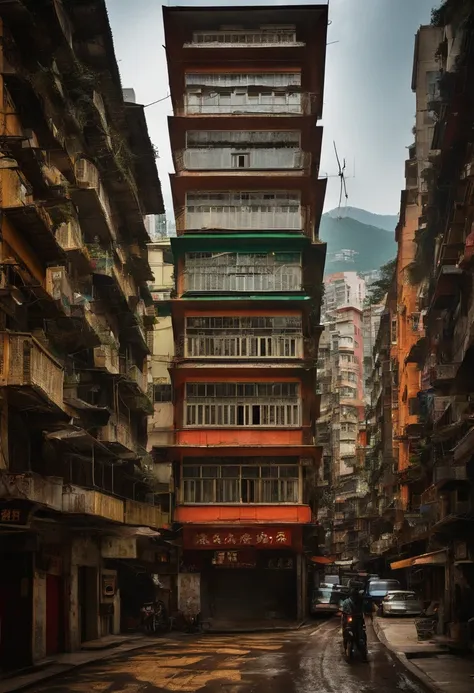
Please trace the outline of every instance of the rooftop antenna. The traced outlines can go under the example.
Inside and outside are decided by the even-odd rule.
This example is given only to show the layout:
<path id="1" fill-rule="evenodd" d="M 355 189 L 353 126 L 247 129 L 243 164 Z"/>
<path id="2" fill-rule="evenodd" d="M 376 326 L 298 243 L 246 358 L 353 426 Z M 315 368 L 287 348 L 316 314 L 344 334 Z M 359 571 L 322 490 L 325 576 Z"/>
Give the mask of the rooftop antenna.
<path id="1" fill-rule="evenodd" d="M 343 161 L 342 166 L 338 153 L 335 141 L 333 141 L 334 150 L 338 166 L 338 176 L 340 180 L 340 191 L 338 209 L 338 214 L 337 218 L 340 219 L 342 218 L 340 211 L 341 211 L 341 205 L 343 193 L 345 198 L 345 206 L 347 206 L 348 195 L 346 183 L 345 168 L 346 170 L 346 161 L 344 157 Z"/>

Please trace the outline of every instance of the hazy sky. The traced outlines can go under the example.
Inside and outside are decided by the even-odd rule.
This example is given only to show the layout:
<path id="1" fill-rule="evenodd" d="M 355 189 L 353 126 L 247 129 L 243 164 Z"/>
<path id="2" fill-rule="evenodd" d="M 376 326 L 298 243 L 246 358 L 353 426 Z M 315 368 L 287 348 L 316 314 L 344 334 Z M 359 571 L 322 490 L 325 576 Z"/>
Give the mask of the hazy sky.
<path id="1" fill-rule="evenodd" d="M 411 91 L 411 77 L 414 37 L 419 25 L 429 23 L 431 7 L 439 5 L 439 0 L 330 0 L 330 24 L 328 32 L 328 41 L 327 54 L 323 124 L 324 134 L 321 172 L 330 175 L 338 173 L 332 144 L 335 139 L 341 159 L 345 156 L 347 163 L 349 205 L 384 214 L 398 213 L 401 188 L 404 184 L 404 161 L 413 137 L 411 130 L 414 123 L 414 97 Z M 281 2 L 262 0 L 186 0 L 107 0 L 116 53 L 124 87 L 134 87 L 138 103 L 147 104 L 169 94 L 162 22 L 162 5 L 179 6 L 227 6 L 315 4 L 314 0 L 288 0 Z M 168 140 L 166 116 L 171 114 L 171 100 L 167 99 L 146 109 L 150 137 L 161 153 L 158 163 L 167 209 L 171 209 L 168 173 L 173 170 Z M 337 206 L 339 195 L 339 179 L 329 178 L 325 209 Z"/>

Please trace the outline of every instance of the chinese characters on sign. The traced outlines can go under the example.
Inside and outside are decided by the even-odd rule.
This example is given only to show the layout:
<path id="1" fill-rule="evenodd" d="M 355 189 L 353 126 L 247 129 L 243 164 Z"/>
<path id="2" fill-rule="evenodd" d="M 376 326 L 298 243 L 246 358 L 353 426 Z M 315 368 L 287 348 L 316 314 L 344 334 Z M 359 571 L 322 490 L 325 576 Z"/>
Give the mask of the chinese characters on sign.
<path id="1" fill-rule="evenodd" d="M 30 508 L 23 507 L 15 503 L 15 505 L 8 503 L 2 503 L 0 506 L 0 525 L 19 526 L 27 526 L 28 524 L 30 512 Z"/>
<path id="2" fill-rule="evenodd" d="M 232 547 L 246 546 L 247 547 L 287 547 L 292 545 L 290 530 L 258 529 L 254 530 L 239 531 L 212 531 L 206 532 L 200 531 L 192 535 L 191 542 L 187 541 L 195 548 Z"/>
<path id="3" fill-rule="evenodd" d="M 275 570 L 292 570 L 294 567 L 294 563 L 293 558 L 275 558 L 268 561 L 267 568 Z"/>
<path id="4" fill-rule="evenodd" d="M 256 568 L 256 561 L 248 556 L 248 552 L 230 551 L 216 551 L 212 559 L 212 564 L 218 567 L 233 568 Z"/>

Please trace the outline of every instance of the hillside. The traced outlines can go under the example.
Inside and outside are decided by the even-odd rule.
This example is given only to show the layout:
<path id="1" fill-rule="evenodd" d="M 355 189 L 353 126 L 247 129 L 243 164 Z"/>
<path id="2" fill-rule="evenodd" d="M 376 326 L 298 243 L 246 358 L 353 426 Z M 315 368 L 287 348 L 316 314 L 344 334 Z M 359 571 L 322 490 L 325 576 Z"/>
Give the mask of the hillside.
<path id="1" fill-rule="evenodd" d="M 343 271 L 367 272 L 378 269 L 384 264 L 395 257 L 397 248 L 393 234 L 389 234 L 385 229 L 362 223 L 353 218 L 347 217 L 339 219 L 332 217 L 330 212 L 322 216 L 320 228 L 320 238 L 327 243 L 327 252 L 325 274 Z"/>
<path id="2" fill-rule="evenodd" d="M 345 217 L 349 217 L 363 224 L 380 228 L 390 232 L 394 232 L 398 219 L 398 215 L 385 215 L 375 214 L 359 208 L 352 207 L 348 207 L 340 210 L 336 209 L 331 210 L 326 214 L 332 218 Z"/>

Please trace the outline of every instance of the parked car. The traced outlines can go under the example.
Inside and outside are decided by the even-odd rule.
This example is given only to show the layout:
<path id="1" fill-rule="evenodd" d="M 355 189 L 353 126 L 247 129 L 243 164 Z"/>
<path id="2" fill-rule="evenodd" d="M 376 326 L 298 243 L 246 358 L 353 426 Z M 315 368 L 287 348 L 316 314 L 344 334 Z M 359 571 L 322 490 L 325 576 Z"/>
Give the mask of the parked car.
<path id="1" fill-rule="evenodd" d="M 365 607 L 368 612 L 373 611 L 374 606 L 380 607 L 386 595 L 391 591 L 401 590 L 401 586 L 399 580 L 389 579 L 371 579 L 367 584 L 364 596 Z"/>
<path id="2" fill-rule="evenodd" d="M 321 585 L 321 586 L 313 591 L 311 607 L 311 614 L 313 615 L 336 614 L 339 610 L 341 601 L 346 597 L 345 593 L 329 584 Z"/>
<path id="3" fill-rule="evenodd" d="M 382 616 L 399 615 L 419 615 L 423 610 L 423 604 L 420 598 L 413 591 L 396 590 L 392 591 L 389 591 L 382 601 Z"/>

